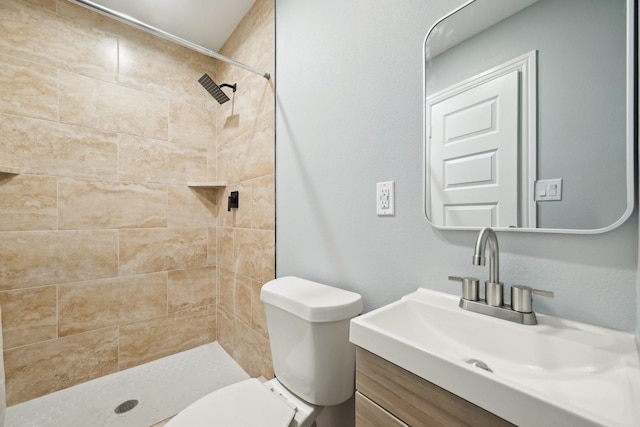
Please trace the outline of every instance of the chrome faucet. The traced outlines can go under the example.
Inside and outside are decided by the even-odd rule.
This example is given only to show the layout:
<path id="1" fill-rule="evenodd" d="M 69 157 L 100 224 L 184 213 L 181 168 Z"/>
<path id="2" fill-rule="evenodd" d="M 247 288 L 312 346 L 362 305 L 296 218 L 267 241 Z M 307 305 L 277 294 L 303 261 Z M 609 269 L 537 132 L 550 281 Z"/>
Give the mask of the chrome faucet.
<path id="1" fill-rule="evenodd" d="M 485 265 L 486 260 L 485 253 L 487 243 L 489 247 L 489 278 L 485 283 L 485 300 L 479 299 L 479 279 L 472 277 L 465 277 L 449 276 L 449 280 L 455 280 L 462 283 L 462 296 L 459 305 L 463 309 L 519 323 L 530 325 L 537 325 L 537 318 L 532 309 L 532 295 L 550 297 L 554 296 L 553 292 L 537 290 L 524 285 L 515 285 L 511 287 L 511 305 L 505 305 L 503 301 L 504 297 L 504 285 L 499 280 L 499 250 L 497 236 L 491 228 L 483 228 L 477 238 L 473 261 L 473 265 Z"/>
<path id="2" fill-rule="evenodd" d="M 485 250 L 488 242 L 489 248 L 489 280 L 485 282 L 485 296 L 487 304 L 494 306 L 502 306 L 504 300 L 503 283 L 499 281 L 499 249 L 497 237 L 495 233 L 491 228 L 486 227 L 481 230 L 476 242 L 475 250 L 472 261 L 474 265 L 485 265 Z"/>

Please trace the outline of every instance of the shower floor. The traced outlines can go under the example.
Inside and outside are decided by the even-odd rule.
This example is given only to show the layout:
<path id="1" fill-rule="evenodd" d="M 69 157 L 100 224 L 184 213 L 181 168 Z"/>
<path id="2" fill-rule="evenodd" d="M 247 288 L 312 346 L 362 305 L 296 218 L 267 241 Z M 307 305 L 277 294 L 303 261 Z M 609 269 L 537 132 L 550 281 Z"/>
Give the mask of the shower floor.
<path id="1" fill-rule="evenodd" d="M 119 427 L 149 427 L 174 415 L 194 401 L 212 391 L 230 384 L 249 378 L 248 374 L 228 355 L 220 345 L 215 342 L 93 380 L 22 403 L 7 408 L 6 413 L 5 427 L 96 427 L 100 426 Z M 127 413 L 117 414 L 113 411 L 119 404 L 131 399 L 139 400 L 138 405 Z"/>

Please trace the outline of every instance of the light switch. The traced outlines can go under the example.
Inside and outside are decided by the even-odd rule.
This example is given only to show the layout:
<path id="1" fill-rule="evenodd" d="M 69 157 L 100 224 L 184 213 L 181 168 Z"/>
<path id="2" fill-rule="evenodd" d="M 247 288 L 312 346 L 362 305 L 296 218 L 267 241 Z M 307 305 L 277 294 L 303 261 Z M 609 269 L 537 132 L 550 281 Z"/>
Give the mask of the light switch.
<path id="1" fill-rule="evenodd" d="M 535 201 L 558 201 L 562 200 L 562 179 L 551 179 L 547 180 L 539 180 L 535 182 Z"/>
<path id="2" fill-rule="evenodd" d="M 546 193 L 547 188 L 546 185 L 540 185 L 539 187 L 538 185 L 538 189 L 537 196 L 539 197 L 543 197 L 547 195 L 547 191 Z"/>

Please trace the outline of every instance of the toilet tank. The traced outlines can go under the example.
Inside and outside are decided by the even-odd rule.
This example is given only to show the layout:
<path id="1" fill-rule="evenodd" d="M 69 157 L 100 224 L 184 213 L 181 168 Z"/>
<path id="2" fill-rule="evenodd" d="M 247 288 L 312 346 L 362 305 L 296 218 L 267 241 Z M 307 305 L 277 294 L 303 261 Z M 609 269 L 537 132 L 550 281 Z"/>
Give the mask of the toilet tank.
<path id="1" fill-rule="evenodd" d="M 362 312 L 362 299 L 359 294 L 299 278 L 290 276 L 276 279 L 265 284 L 261 291 L 261 300 L 265 303 L 265 308 L 275 375 L 280 383 L 301 398 L 315 405 L 327 406 L 342 403 L 354 394 L 355 360 L 355 346 L 349 342 L 349 320 Z"/>

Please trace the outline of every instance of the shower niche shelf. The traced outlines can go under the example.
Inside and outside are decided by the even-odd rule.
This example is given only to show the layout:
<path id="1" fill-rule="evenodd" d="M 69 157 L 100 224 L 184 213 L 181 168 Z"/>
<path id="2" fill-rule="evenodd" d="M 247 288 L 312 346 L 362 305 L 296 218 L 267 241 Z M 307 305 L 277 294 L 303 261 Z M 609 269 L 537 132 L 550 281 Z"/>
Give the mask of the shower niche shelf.
<path id="1" fill-rule="evenodd" d="M 188 187 L 199 188 L 222 188 L 226 187 L 226 182 L 188 182 L 187 185 Z"/>
<path id="2" fill-rule="evenodd" d="M 3 165 L 0 165 L 0 173 L 4 174 L 19 175 L 21 172 L 20 168 L 7 166 Z"/>

